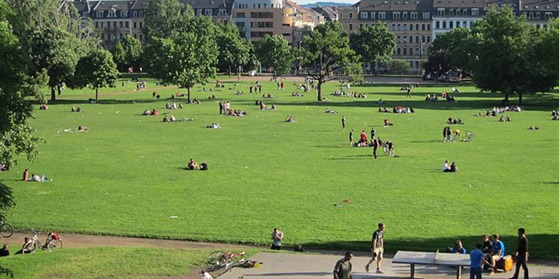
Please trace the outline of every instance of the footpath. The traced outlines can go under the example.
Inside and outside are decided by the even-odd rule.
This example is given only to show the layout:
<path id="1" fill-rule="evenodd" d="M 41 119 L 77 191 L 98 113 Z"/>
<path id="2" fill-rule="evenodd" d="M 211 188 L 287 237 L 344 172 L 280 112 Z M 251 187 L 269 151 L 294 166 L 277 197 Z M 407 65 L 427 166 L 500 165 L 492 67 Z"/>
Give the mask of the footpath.
<path id="1" fill-rule="evenodd" d="M 297 279 L 333 278 L 332 274 L 333 268 L 337 260 L 343 257 L 344 251 L 311 250 L 305 253 L 299 253 L 286 251 L 278 252 L 262 252 L 255 255 L 250 259 L 264 263 L 257 268 L 246 268 L 236 267 L 217 278 L 224 279 L 250 278 Z M 64 243 L 66 248 L 81 248 L 107 246 L 120 247 L 146 247 L 179 249 L 202 248 L 221 250 L 237 251 L 256 247 L 230 244 L 183 241 L 105 236 L 93 235 L 63 234 Z M 376 274 L 373 267 L 370 274 L 365 272 L 365 266 L 370 258 L 365 252 L 356 252 L 352 260 L 353 268 L 353 279 L 364 278 L 370 279 L 377 278 L 410 278 L 410 265 L 392 264 L 392 255 L 386 256 L 382 262 L 383 274 Z M 530 279 L 559 279 L 559 261 L 543 261 L 537 260 L 529 263 Z M 456 278 L 455 269 L 446 267 L 416 265 L 416 278 L 431 279 Z M 2 239 L 2 243 L 8 244 L 13 249 L 22 245 L 24 238 L 30 234 L 14 233 L 12 237 Z M 498 273 L 491 276 L 484 274 L 483 278 L 496 279 L 506 279 L 512 276 L 512 272 Z M 462 273 L 462 278 L 469 278 L 469 269 L 465 268 Z M 198 278 L 198 271 L 183 278 Z M 40 240 L 44 240 L 45 235 L 40 235 Z"/>

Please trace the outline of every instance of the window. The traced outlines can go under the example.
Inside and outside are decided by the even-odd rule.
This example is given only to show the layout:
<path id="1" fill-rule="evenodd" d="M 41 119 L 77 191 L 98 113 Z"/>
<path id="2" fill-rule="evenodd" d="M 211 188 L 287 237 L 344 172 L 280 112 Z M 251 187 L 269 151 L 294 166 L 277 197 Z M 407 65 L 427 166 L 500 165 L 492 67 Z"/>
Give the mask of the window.
<path id="1" fill-rule="evenodd" d="M 360 24 L 360 28 L 358 29 L 362 30 L 363 28 L 363 24 Z"/>
<path id="2" fill-rule="evenodd" d="M 349 24 L 349 29 L 350 31 L 353 30 L 353 24 Z"/>
<path id="3" fill-rule="evenodd" d="M 243 12 L 238 12 L 237 14 L 236 12 L 236 17 L 239 18 L 244 18 L 245 17 L 245 13 Z"/>
<path id="4" fill-rule="evenodd" d="M 446 29 L 447 28 L 447 24 L 446 23 L 448 22 L 444 21 L 442 23 L 442 29 Z"/>
<path id="5" fill-rule="evenodd" d="M 445 14 L 445 9 L 443 8 L 438 8 L 437 11 L 437 15 L 442 16 L 446 15 Z"/>
<path id="6" fill-rule="evenodd" d="M 410 17 L 412 19 L 417 19 L 418 17 L 418 13 L 416 12 L 411 12 Z"/>
<path id="7" fill-rule="evenodd" d="M 124 10 L 126 11 L 121 11 L 120 13 L 120 17 L 125 18 L 129 17 L 128 16 L 128 10 Z"/>
<path id="8" fill-rule="evenodd" d="M 410 24 L 409 26 L 409 30 L 413 31 L 413 24 Z"/>
<path id="9" fill-rule="evenodd" d="M 226 9 L 219 9 L 219 11 L 218 15 L 221 16 L 226 16 L 227 14 L 227 13 Z"/>
<path id="10" fill-rule="evenodd" d="M 379 12 L 378 15 L 378 19 L 385 19 L 386 17 L 386 12 Z"/>
<path id="11" fill-rule="evenodd" d="M 392 23 L 391 26 L 391 30 L 394 31 L 395 31 L 396 27 L 396 24 Z"/>
<path id="12" fill-rule="evenodd" d="M 545 19 L 547 20 L 551 18 L 552 17 L 552 13 L 550 12 L 546 12 L 544 18 Z"/>
<path id="13" fill-rule="evenodd" d="M 393 19 L 400 19 L 400 12 L 393 12 Z"/>
<path id="14" fill-rule="evenodd" d="M 411 36 L 409 37 L 410 39 L 410 43 L 413 43 L 413 38 L 415 37 Z"/>
<path id="15" fill-rule="evenodd" d="M 423 12 L 422 16 L 424 20 L 425 19 L 430 19 L 430 12 Z"/>
<path id="16" fill-rule="evenodd" d="M 403 48 L 403 55 L 407 55 L 407 48 Z"/>
<path id="17" fill-rule="evenodd" d="M 402 49 L 398 48 L 396 50 L 396 55 L 400 55 L 401 54 L 401 50 Z"/>
<path id="18" fill-rule="evenodd" d="M 143 27 L 143 22 L 139 22 L 139 28 L 142 29 Z"/>
<path id="19" fill-rule="evenodd" d="M 407 31 L 408 29 L 408 28 L 407 24 L 403 24 L 403 30 Z"/>
<path id="20" fill-rule="evenodd" d="M 440 29 L 440 23 L 441 22 L 437 21 L 435 23 L 435 29 Z"/>
<path id="21" fill-rule="evenodd" d="M 370 17 L 371 19 L 375 19 L 376 17 L 376 12 L 371 12 Z"/>
<path id="22" fill-rule="evenodd" d="M 133 24 L 133 28 L 136 29 L 137 27 L 137 22 L 134 22 Z"/>
<path id="23" fill-rule="evenodd" d="M 408 13 L 407 12 L 403 12 L 402 17 L 403 19 L 407 19 L 408 17 Z"/>
<path id="24" fill-rule="evenodd" d="M 99 18 L 103 18 L 103 11 L 97 11 L 96 13 L 96 17 Z"/>
<path id="25" fill-rule="evenodd" d="M 449 9 L 449 14 L 450 16 L 454 16 L 454 9 Z"/>
<path id="26" fill-rule="evenodd" d="M 471 15 L 474 16 L 479 16 L 479 9 L 477 8 L 472 8 L 471 11 Z"/>
<path id="27" fill-rule="evenodd" d="M 100 22 L 95 22 L 95 28 L 99 28 L 99 24 L 98 23 Z"/>
<path id="28" fill-rule="evenodd" d="M 139 11 L 138 14 L 139 17 L 142 18 L 144 17 L 144 15 L 143 11 Z"/>
<path id="29" fill-rule="evenodd" d="M 351 11 L 349 14 L 349 18 L 352 19 L 353 18 L 353 14 Z"/>
<path id="30" fill-rule="evenodd" d="M 196 14 L 196 16 L 201 16 L 202 14 L 202 9 L 197 9 Z"/>
<path id="31" fill-rule="evenodd" d="M 136 40 L 137 38 L 137 34 L 134 34 L 133 36 Z"/>
<path id="32" fill-rule="evenodd" d="M 401 42 L 401 36 L 397 36 L 397 39 L 396 40 L 399 45 Z"/>
<path id="33" fill-rule="evenodd" d="M 425 24 L 422 24 L 422 30 L 426 30 L 426 28 Z"/>
<path id="34" fill-rule="evenodd" d="M 88 12 L 82 12 L 82 17 L 84 18 L 88 17 Z"/>
<path id="35" fill-rule="evenodd" d="M 401 24 L 397 24 L 397 30 L 400 31 L 401 29 Z"/>
<path id="36" fill-rule="evenodd" d="M 367 12 L 361 12 L 361 19 L 368 19 L 369 17 L 369 13 Z"/>
<path id="37" fill-rule="evenodd" d="M 125 23 L 125 27 L 128 28 L 129 28 L 129 21 L 126 21 Z"/>
<path id="38" fill-rule="evenodd" d="M 119 23 L 119 27 L 122 28 L 123 28 L 123 23 L 121 20 Z"/>
<path id="39" fill-rule="evenodd" d="M 427 42 L 425 40 L 425 36 L 422 36 L 422 43 L 423 43 Z"/>
<path id="40" fill-rule="evenodd" d="M 431 42 L 431 37 L 429 36 L 427 36 L 427 42 Z"/>
<path id="41" fill-rule="evenodd" d="M 136 18 L 137 16 L 137 11 L 133 11 L 133 17 Z"/>
<path id="42" fill-rule="evenodd" d="M 407 43 L 407 36 L 403 36 L 403 43 Z"/>
<path id="43" fill-rule="evenodd" d="M 454 27 L 454 23 L 455 22 L 451 21 L 449 23 L 449 29 L 453 29 Z"/>
<path id="44" fill-rule="evenodd" d="M 427 25 L 427 30 L 431 30 L 431 25 L 429 22 Z"/>
<path id="45" fill-rule="evenodd" d="M 205 11 L 205 15 L 208 16 L 212 16 L 213 14 L 213 10 L 211 9 L 206 9 Z"/>

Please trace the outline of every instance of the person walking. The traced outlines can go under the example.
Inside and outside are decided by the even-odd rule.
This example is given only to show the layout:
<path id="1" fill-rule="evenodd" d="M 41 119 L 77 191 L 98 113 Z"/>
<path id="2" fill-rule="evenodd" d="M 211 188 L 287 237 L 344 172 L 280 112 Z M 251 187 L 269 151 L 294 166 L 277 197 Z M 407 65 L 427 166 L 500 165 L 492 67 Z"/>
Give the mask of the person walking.
<path id="1" fill-rule="evenodd" d="M 484 263 L 488 265 L 490 264 L 485 259 L 485 255 L 482 250 L 481 251 L 483 245 L 481 243 L 477 243 L 476 245 L 476 249 L 473 250 L 470 254 L 470 279 L 482 279 L 482 267 Z"/>
<path id="2" fill-rule="evenodd" d="M 371 259 L 365 267 L 366 272 L 368 273 L 369 271 L 370 264 L 375 261 L 376 258 L 377 262 L 377 266 L 376 273 L 382 274 L 381 267 L 381 263 L 383 255 L 384 247 L 384 231 L 386 226 L 382 223 L 378 223 L 378 229 L 374 232 L 373 232 L 371 245 L 372 257 Z"/>
<path id="3" fill-rule="evenodd" d="M 352 265 L 351 260 L 353 256 L 351 252 L 347 251 L 349 252 L 346 252 L 344 258 L 341 259 L 337 261 L 333 272 L 333 278 L 336 279 L 352 279 Z"/>
<path id="4" fill-rule="evenodd" d="M 373 154 L 375 160 L 377 158 L 377 154 L 376 153 L 379 146 L 380 148 L 381 142 L 380 144 L 380 139 L 375 139 L 377 138 L 373 139 L 372 138 Z"/>
<path id="5" fill-rule="evenodd" d="M 342 131 L 345 131 L 346 124 L 346 120 L 345 116 L 346 115 L 342 116 L 341 122 L 342 126 Z"/>
<path id="6" fill-rule="evenodd" d="M 524 279 L 529 279 L 529 273 L 527 265 L 528 258 L 529 254 L 528 245 L 528 240 L 525 234 L 525 228 L 518 228 L 518 234 L 519 238 L 517 250 L 515 254 L 516 260 L 516 267 L 514 275 L 509 279 L 518 279 L 519 274 L 519 270 L 521 266 L 524 271 Z"/>
<path id="7" fill-rule="evenodd" d="M 370 132 L 370 136 L 371 140 L 375 139 L 376 131 L 374 128 L 375 127 L 372 127 Z"/>
<path id="8" fill-rule="evenodd" d="M 281 250 L 281 242 L 283 238 L 283 232 L 281 232 L 276 226 L 273 231 L 271 235 L 271 238 L 273 241 L 271 248 L 273 250 Z"/>
<path id="9" fill-rule="evenodd" d="M 353 142 L 354 130 L 352 129 L 349 134 L 350 147 L 351 146 L 353 146 Z"/>

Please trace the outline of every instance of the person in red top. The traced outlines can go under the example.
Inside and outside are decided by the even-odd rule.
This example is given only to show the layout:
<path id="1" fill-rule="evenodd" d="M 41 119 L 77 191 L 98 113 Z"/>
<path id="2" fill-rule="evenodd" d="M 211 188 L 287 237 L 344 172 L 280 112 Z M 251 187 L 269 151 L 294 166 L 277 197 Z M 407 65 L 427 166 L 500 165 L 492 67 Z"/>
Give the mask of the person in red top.
<path id="1" fill-rule="evenodd" d="M 363 129 L 360 136 L 360 142 L 362 143 L 367 142 L 367 135 Z"/>
<path id="2" fill-rule="evenodd" d="M 28 169 L 25 169 L 23 173 L 23 181 L 27 181 L 29 176 L 29 172 Z"/>

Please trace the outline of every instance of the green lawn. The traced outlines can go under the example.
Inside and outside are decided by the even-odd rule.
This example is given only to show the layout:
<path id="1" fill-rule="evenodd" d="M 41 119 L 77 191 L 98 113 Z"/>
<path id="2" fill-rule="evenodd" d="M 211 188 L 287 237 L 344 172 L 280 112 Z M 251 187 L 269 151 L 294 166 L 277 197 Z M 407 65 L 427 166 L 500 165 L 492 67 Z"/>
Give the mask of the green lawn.
<path id="1" fill-rule="evenodd" d="M 198 270 L 205 265 L 205 260 L 212 250 L 202 249 L 168 249 L 96 247 L 98 248 L 57 250 L 50 253 L 40 251 L 30 255 L 18 255 L 0 258 L 0 278 L 9 278 L 11 273 L 15 278 L 149 278 L 181 278 Z"/>
<path id="2" fill-rule="evenodd" d="M 450 90 L 451 85 L 416 88 L 408 100 L 399 85 L 369 85 L 350 89 L 369 94 L 367 99 L 328 96 L 340 85 L 336 82 L 327 83 L 323 91 L 330 102 L 316 102 L 316 92 L 305 93 L 303 97 L 289 97 L 296 87 L 289 81 L 282 93 L 263 76 L 263 92 L 279 96 L 264 102 L 277 105 L 277 110 L 260 111 L 254 103 L 258 96 L 248 94 L 248 81 L 238 85 L 245 95 L 234 95 L 234 82 L 226 82 L 224 89 L 210 93 L 194 88 L 192 96 L 203 100 L 201 105 L 186 105 L 183 110 L 170 111 L 165 109 L 166 98 L 177 91 L 176 87 L 154 87 L 154 82 L 148 79 L 148 89 L 134 93 L 135 83 L 100 92 L 100 104 L 87 104 L 87 99 L 94 96 L 94 91 L 66 92 L 46 111 L 35 110 L 33 126 L 48 143 L 40 145 L 40 155 L 34 164 L 22 160 L 12 171 L 0 174 L 0 178 L 13 188 L 18 205 L 9 214 L 8 221 L 23 230 L 33 228 L 72 232 L 246 243 L 268 245 L 272 228 L 278 226 L 285 232 L 285 243 L 324 248 L 366 250 L 377 222 L 387 223 L 386 244 L 388 250 L 415 249 L 434 251 L 452 245 L 454 239 L 462 239 L 469 250 L 486 234 L 501 233 L 510 253 L 516 246 L 514 236 L 518 227 L 525 227 L 531 242 L 531 256 L 559 259 L 555 246 L 559 241 L 559 151 L 559 121 L 551 121 L 550 111 L 559 107 L 559 93 L 525 96 L 525 112 L 507 112 L 513 122 L 503 123 L 494 118 L 476 117 L 477 113 L 498 105 L 503 95 L 478 93 L 473 87 L 461 86 L 456 103 L 423 101 L 425 94 Z M 395 144 L 397 158 L 382 156 L 373 161 L 371 148 L 349 148 L 348 129 L 368 132 L 373 125 L 382 140 L 391 139 Z M 441 132 L 448 116 L 461 117 L 466 124 L 452 127 L 476 132 L 474 142 L 443 143 Z M 146 108 L 155 108 L 161 112 L 196 119 L 192 122 L 162 123 L 162 117 L 139 116 Z M 231 101 L 231 107 L 246 110 L 249 116 L 237 118 L 218 115 L 218 100 Z M 415 107 L 415 114 L 378 113 L 376 101 L 382 97 L 389 109 L 397 105 Z M 43 184 L 18 181 L 25 167 L 32 173 L 43 173 L 54 180 Z M 209 162 L 208 172 L 182 170 L 190 158 Z M 443 174 L 440 169 L 445 159 L 456 162 L 460 172 Z M 395 125 L 387 129 L 381 126 L 384 118 L 389 118 Z M 344 114 L 349 128 L 342 132 L 340 121 Z M 222 129 L 203 128 L 213 122 L 221 123 Z M 69 112 L 72 105 L 82 107 L 82 113 Z M 292 115 L 298 122 L 284 123 L 286 115 Z M 161 101 L 150 98 L 153 90 L 162 96 Z M 89 127 L 87 132 L 74 132 L 79 125 Z M 541 126 L 539 131 L 527 130 L 532 125 Z M 327 107 L 340 113 L 325 114 Z M 210 94 L 216 94 L 217 100 L 206 100 Z"/>

